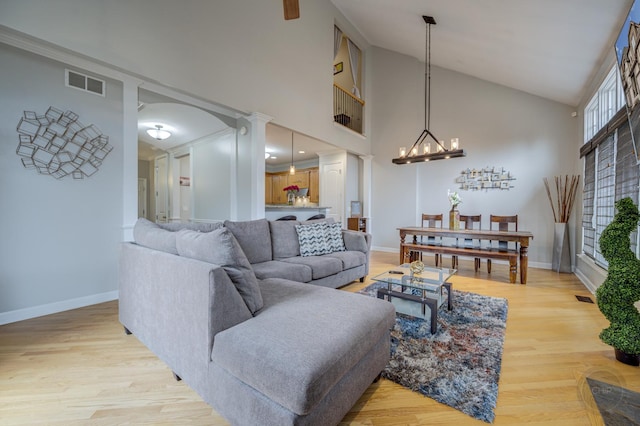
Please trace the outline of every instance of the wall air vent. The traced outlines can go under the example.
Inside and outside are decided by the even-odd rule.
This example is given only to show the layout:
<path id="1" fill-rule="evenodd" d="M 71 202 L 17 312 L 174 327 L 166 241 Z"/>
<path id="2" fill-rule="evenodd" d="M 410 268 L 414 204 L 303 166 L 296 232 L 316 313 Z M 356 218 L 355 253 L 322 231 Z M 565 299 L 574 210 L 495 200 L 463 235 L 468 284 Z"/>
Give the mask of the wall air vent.
<path id="1" fill-rule="evenodd" d="M 105 91 L 106 85 L 104 81 L 78 72 L 67 69 L 65 71 L 65 83 L 67 87 L 71 87 L 98 95 L 105 96 Z"/>

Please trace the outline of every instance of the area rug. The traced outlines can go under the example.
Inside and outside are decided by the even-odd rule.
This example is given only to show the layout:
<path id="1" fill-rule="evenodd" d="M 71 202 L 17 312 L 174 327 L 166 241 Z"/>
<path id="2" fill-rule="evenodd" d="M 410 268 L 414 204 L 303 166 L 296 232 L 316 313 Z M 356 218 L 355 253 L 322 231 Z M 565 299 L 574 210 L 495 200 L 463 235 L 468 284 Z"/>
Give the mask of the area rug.
<path id="1" fill-rule="evenodd" d="M 391 333 L 391 359 L 382 376 L 403 386 L 463 412 L 471 417 L 490 423 L 494 421 L 508 306 L 506 299 L 497 298 L 453 290 L 453 310 L 448 312 L 446 304 L 438 310 L 438 329 L 436 334 L 430 334 L 430 321 L 400 314 L 396 314 L 396 323 Z M 359 292 L 376 298 L 378 288 L 387 285 L 383 283 L 374 283 Z"/>

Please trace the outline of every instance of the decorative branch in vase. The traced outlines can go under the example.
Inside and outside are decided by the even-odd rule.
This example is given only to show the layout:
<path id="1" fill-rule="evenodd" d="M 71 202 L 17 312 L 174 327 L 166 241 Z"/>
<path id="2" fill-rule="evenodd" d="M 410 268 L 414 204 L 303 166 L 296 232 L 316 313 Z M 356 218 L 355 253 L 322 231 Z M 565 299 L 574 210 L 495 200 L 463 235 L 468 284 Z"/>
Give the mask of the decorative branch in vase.
<path id="1" fill-rule="evenodd" d="M 565 175 L 564 180 L 562 176 L 555 176 L 555 189 L 557 206 L 552 197 L 550 186 L 547 178 L 543 178 L 545 184 L 546 190 L 553 214 L 555 223 L 567 223 L 569 220 L 573 206 L 580 178 L 580 175 L 573 175 L 569 181 L 569 175 Z"/>
<path id="2" fill-rule="evenodd" d="M 547 178 L 543 178 L 547 194 L 553 214 L 555 224 L 554 227 L 554 238 L 552 264 L 552 269 L 558 272 L 572 272 L 571 265 L 570 242 L 567 224 L 570 218 L 581 175 L 574 175 L 570 177 L 566 174 L 564 177 L 560 176 L 555 176 L 555 199 L 552 195 L 552 190 Z"/>

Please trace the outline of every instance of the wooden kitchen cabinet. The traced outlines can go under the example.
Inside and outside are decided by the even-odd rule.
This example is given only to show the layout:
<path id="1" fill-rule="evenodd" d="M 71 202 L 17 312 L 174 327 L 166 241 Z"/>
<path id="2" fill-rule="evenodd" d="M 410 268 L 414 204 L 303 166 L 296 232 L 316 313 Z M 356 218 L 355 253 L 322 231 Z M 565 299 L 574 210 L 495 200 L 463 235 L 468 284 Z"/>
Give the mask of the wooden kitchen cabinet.
<path id="1" fill-rule="evenodd" d="M 309 201 L 312 203 L 319 203 L 319 168 L 313 168 L 309 170 Z"/>
<path id="2" fill-rule="evenodd" d="M 293 175 L 287 175 L 288 181 L 288 186 L 292 185 L 296 185 L 300 188 L 309 188 L 309 172 L 306 170 L 299 170 Z"/>
<path id="3" fill-rule="evenodd" d="M 266 174 L 265 179 L 265 204 L 273 204 L 273 178 L 271 174 Z"/>
<path id="4" fill-rule="evenodd" d="M 272 204 L 287 204 L 287 193 L 283 189 L 288 186 L 288 182 L 287 175 L 283 174 L 272 174 Z"/>
<path id="5" fill-rule="evenodd" d="M 300 188 L 308 188 L 309 203 L 319 203 L 319 178 L 318 167 L 303 169 L 297 170 L 295 174 L 291 176 L 288 172 L 266 173 L 265 180 L 265 204 L 287 204 L 287 194 L 283 189 L 288 186 L 296 185 Z"/>

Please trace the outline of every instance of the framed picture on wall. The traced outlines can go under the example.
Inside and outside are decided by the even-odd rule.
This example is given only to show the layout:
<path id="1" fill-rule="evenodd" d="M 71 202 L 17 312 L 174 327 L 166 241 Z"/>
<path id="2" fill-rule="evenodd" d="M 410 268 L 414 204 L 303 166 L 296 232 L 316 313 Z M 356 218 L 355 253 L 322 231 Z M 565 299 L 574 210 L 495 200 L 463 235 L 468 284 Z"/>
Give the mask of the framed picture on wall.
<path id="1" fill-rule="evenodd" d="M 334 65 L 334 71 L 333 73 L 334 75 L 342 72 L 343 70 L 343 62 L 340 62 Z"/>
<path id="2" fill-rule="evenodd" d="M 351 201 L 351 217 L 357 218 L 362 217 L 362 203 L 359 201 Z"/>
<path id="3" fill-rule="evenodd" d="M 629 125 L 637 163 L 640 163 L 640 82 L 638 82 L 635 69 L 640 65 L 640 44 L 636 43 L 640 35 L 640 0 L 635 0 L 623 24 L 615 43 L 615 50 L 618 68 L 624 94 Z"/>

